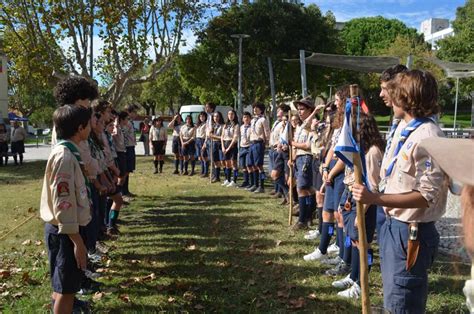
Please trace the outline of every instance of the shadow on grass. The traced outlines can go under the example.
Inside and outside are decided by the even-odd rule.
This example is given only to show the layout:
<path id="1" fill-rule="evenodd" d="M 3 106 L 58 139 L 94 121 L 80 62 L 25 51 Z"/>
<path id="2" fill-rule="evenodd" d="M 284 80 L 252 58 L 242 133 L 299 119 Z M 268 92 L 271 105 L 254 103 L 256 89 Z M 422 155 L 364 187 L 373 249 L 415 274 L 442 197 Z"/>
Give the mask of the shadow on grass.
<path id="1" fill-rule="evenodd" d="M 32 161 L 30 162 L 26 162 L 22 165 L 16 166 L 11 162 L 6 166 L 0 167 L 0 184 L 7 184 L 14 185 L 21 184 L 25 181 L 32 181 L 37 180 L 43 178 L 46 165 L 46 161 Z"/>
<path id="2" fill-rule="evenodd" d="M 155 273 L 157 277 L 155 281 L 137 283 L 122 291 L 140 299 L 140 304 L 118 305 L 114 303 L 104 309 L 111 312 L 137 311 L 142 312 L 170 311 L 241 312 L 279 312 L 293 310 L 313 312 L 328 312 L 351 313 L 359 311 L 357 304 L 336 298 L 336 290 L 329 285 L 323 285 L 317 288 L 304 282 L 309 277 L 320 276 L 320 269 L 311 263 L 290 264 L 288 256 L 284 247 L 293 245 L 290 241 L 277 245 L 275 232 L 283 227 L 276 221 L 260 216 L 251 210 L 256 206 L 244 196 L 203 195 L 199 196 L 181 196 L 165 201 L 157 197 L 146 196 L 140 199 L 137 209 L 146 204 L 150 208 L 124 213 L 127 230 L 118 244 L 119 248 L 112 256 L 112 260 L 121 261 L 116 284 L 137 276 Z M 319 299 L 319 294 L 324 295 L 324 300 Z M 143 302 L 146 298 L 154 301 Z M 315 292 L 312 298 L 306 297 Z"/>

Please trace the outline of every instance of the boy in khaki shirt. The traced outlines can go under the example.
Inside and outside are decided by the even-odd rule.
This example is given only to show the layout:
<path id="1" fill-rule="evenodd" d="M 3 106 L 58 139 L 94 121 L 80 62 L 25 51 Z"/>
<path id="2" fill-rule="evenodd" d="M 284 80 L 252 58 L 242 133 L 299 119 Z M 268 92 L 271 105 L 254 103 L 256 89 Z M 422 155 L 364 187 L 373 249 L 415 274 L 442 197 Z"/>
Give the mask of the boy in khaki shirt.
<path id="1" fill-rule="evenodd" d="M 90 124 L 91 112 L 80 106 L 64 105 L 56 110 L 53 115 L 53 119 L 58 137 L 61 141 L 53 149 L 48 160 L 44 178 L 40 209 L 40 216 L 45 222 L 45 241 L 47 246 L 53 292 L 53 306 L 54 313 L 72 313 L 74 301 L 74 294 L 80 290 L 83 276 L 82 271 L 86 269 L 87 259 L 87 249 L 79 232 L 80 228 L 86 226 L 91 220 L 89 188 L 79 150 L 79 143 L 87 139 L 91 130 Z"/>
<path id="2" fill-rule="evenodd" d="M 371 193 L 363 186 L 356 183 L 353 187 L 353 198 L 365 204 L 376 204 L 384 207 L 387 218 L 380 232 L 380 249 L 385 309 L 393 313 L 425 313 L 428 290 L 428 271 L 436 255 L 439 242 L 439 236 L 434 223 L 444 215 L 448 188 L 447 178 L 438 165 L 431 157 L 426 150 L 419 145 L 424 139 L 443 136 L 443 132 L 429 117 L 439 112 L 437 83 L 434 77 L 428 72 L 412 70 L 398 75 L 386 85 L 393 103 L 394 117 L 405 121 L 407 125 L 402 131 L 399 139 L 394 139 L 394 152 L 388 164 L 385 175 L 386 181 L 385 193 Z"/>

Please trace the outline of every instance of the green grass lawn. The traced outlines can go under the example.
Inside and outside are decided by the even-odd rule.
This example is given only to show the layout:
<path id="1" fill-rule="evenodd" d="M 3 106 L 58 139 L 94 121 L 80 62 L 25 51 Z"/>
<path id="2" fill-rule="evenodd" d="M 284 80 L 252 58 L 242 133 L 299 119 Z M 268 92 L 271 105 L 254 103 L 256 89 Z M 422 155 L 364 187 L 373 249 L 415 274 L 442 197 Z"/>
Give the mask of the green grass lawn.
<path id="1" fill-rule="evenodd" d="M 103 293 L 88 297 L 94 304 L 95 310 L 100 313 L 201 312 L 223 312 L 268 313 L 293 311 L 324 313 L 355 313 L 360 311 L 359 302 L 338 299 L 337 290 L 331 287 L 332 279 L 322 274 L 328 268 L 315 262 L 303 262 L 303 255 L 313 250 L 315 244 L 302 239 L 303 234 L 290 232 L 287 225 L 287 208 L 276 205 L 277 201 L 266 195 L 253 196 L 244 191 L 213 185 L 197 177 L 170 176 L 170 163 L 165 164 L 165 175 L 151 175 L 151 160 L 144 158 L 138 158 L 138 171 L 131 177 L 131 190 L 139 195 L 120 215 L 121 237 L 110 244 L 115 248 L 110 253 L 100 281 L 104 283 Z M 49 303 L 50 289 L 45 248 L 42 242 L 42 222 L 36 217 L 17 229 L 0 242 L 0 311 L 6 313 L 26 313 L 46 311 Z M 32 162 L 20 167 L 0 168 L 1 201 L 0 206 L 0 237 L 32 215 L 37 216 L 45 162 Z M 432 313 L 456 313 L 465 312 L 462 288 L 469 273 L 469 265 L 441 256 L 435 264 L 430 275 L 428 311 Z M 377 257 L 370 278 L 371 303 L 380 305 L 382 301 L 381 276 Z"/>
<path id="2" fill-rule="evenodd" d="M 456 118 L 456 124 L 458 127 L 465 128 L 470 128 L 471 126 L 471 115 L 466 113 L 461 113 L 463 114 L 458 114 Z M 451 114 L 445 113 L 447 114 L 443 114 L 439 122 L 442 124 L 444 128 L 452 128 L 453 126 L 454 118 L 454 114 L 449 113 Z M 384 130 L 388 127 L 390 119 L 390 116 L 376 116 L 376 120 L 379 126 L 384 127 L 386 127 L 382 129 Z"/>

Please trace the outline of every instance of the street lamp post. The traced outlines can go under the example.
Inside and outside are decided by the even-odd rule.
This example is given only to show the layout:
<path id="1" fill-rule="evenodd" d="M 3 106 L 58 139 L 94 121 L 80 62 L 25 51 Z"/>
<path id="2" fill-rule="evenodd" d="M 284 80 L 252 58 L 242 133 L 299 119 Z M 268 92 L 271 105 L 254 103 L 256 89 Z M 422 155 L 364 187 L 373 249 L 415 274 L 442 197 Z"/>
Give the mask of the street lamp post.
<path id="1" fill-rule="evenodd" d="M 237 112 L 240 120 L 241 119 L 242 119 L 243 114 L 242 99 L 242 42 L 244 38 L 249 38 L 250 36 L 251 35 L 243 34 L 232 34 L 231 37 L 234 38 L 238 38 L 239 40 L 239 63 L 238 84 L 238 108 Z"/>

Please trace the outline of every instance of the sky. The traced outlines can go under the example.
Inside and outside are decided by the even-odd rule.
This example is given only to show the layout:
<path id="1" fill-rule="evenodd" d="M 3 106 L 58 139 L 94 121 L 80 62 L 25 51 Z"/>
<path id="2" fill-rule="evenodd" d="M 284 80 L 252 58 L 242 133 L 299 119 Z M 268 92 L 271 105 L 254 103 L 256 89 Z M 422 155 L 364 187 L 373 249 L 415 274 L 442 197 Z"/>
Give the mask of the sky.
<path id="1" fill-rule="evenodd" d="M 407 26 L 416 28 L 419 32 L 421 21 L 431 18 L 446 18 L 452 21 L 455 17 L 456 12 L 456 8 L 465 4 L 466 0 L 302 0 L 305 5 L 313 3 L 319 6 L 323 14 L 329 10 L 333 12 L 337 21 L 344 22 L 357 17 L 365 17 L 381 15 L 386 18 L 394 18 L 403 21 Z"/>

